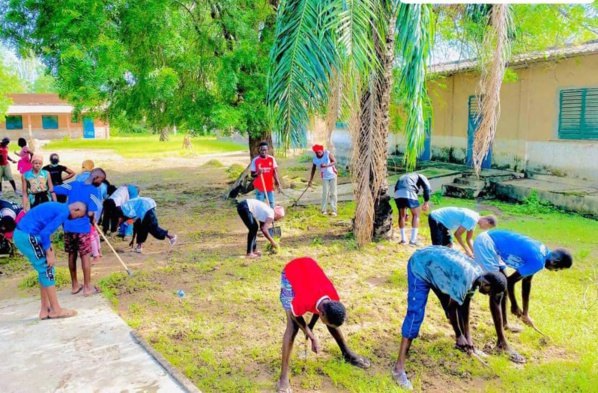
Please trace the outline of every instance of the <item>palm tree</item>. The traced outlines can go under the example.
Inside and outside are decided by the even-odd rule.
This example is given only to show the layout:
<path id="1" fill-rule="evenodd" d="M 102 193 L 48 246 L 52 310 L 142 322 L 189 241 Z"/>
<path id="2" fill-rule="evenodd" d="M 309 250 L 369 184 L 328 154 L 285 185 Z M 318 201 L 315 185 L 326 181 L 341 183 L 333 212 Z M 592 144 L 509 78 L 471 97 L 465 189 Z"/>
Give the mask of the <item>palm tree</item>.
<path id="1" fill-rule="evenodd" d="M 393 68 L 399 67 L 398 91 L 402 92 L 408 116 L 406 131 L 407 148 L 406 162 L 412 168 L 424 141 L 424 104 L 426 100 L 425 79 L 427 61 L 432 41 L 432 12 L 430 6 L 408 5 L 395 0 L 334 0 L 327 2 L 316 0 L 282 0 L 278 9 L 276 39 L 271 55 L 271 68 L 269 80 L 269 101 L 274 109 L 278 135 L 287 146 L 297 131 L 303 129 L 312 114 L 320 114 L 339 105 L 349 121 L 349 128 L 352 134 L 354 153 L 352 163 L 355 199 L 357 204 L 354 229 L 358 244 L 362 245 L 370 241 L 373 235 L 383 236 L 392 230 L 392 210 L 389 202 L 386 166 L 387 161 L 390 93 L 393 85 Z"/>

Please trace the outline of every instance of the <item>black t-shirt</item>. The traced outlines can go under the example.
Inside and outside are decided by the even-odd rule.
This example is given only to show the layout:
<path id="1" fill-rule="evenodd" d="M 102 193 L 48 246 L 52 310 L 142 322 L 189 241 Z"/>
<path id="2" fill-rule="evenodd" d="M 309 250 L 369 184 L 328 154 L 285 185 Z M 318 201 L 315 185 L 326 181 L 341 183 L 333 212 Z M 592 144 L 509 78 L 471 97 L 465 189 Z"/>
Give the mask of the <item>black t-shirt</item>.
<path id="1" fill-rule="evenodd" d="M 60 185 L 63 184 L 62 174 L 64 171 L 65 173 L 67 168 L 65 166 L 61 165 L 51 166 L 53 165 L 47 165 L 42 168 L 48 172 L 49 172 L 53 185 L 54 186 Z"/>

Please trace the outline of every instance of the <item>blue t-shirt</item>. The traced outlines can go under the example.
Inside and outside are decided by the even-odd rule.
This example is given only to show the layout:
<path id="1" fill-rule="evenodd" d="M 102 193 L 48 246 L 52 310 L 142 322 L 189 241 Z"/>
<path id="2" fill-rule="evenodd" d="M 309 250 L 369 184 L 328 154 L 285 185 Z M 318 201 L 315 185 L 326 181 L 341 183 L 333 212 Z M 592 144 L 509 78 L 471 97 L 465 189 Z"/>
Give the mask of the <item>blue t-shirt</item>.
<path id="1" fill-rule="evenodd" d="M 64 222 L 73 221 L 68 219 L 70 213 L 68 205 L 56 202 L 48 202 L 35 207 L 25 214 L 18 224 L 16 228 L 30 235 L 38 236 L 45 252 L 50 246 L 51 242 L 50 237 Z"/>
<path id="2" fill-rule="evenodd" d="M 470 258 L 465 254 L 451 248 L 440 246 L 430 246 L 416 251 L 409 260 L 408 264 L 413 274 L 421 280 L 426 282 L 444 293 L 449 295 L 454 301 L 461 305 L 470 291 L 475 280 L 482 274 L 482 270 L 475 264 L 474 260 Z"/>
<path id="3" fill-rule="evenodd" d="M 432 218 L 441 223 L 450 230 L 455 230 L 462 226 L 468 231 L 473 230 L 477 224 L 480 216 L 477 212 L 469 209 L 457 207 L 447 207 L 434 210 L 430 215 Z"/>
<path id="4" fill-rule="evenodd" d="M 542 269 L 545 264 L 546 257 L 550 252 L 546 246 L 540 242 L 529 237 L 515 232 L 504 230 L 491 230 L 487 232 L 494 243 L 496 251 L 505 264 L 519 272 L 524 277 L 533 275 Z"/>
<path id="5" fill-rule="evenodd" d="M 129 200 L 121 205 L 122 212 L 125 217 L 136 220 L 143 220 L 148 211 L 156 208 L 156 204 L 154 200 L 150 198 L 144 197 L 138 197 Z"/>
<path id="6" fill-rule="evenodd" d="M 98 212 L 102 204 L 99 199 L 97 189 L 94 185 L 76 181 L 75 182 L 67 183 L 54 188 L 56 195 L 65 195 L 68 197 L 67 202 L 68 204 L 76 202 L 83 202 L 87 207 L 88 212 Z M 85 216 L 74 220 L 68 220 L 64 226 L 64 231 L 72 233 L 90 233 L 91 227 L 89 217 Z"/>

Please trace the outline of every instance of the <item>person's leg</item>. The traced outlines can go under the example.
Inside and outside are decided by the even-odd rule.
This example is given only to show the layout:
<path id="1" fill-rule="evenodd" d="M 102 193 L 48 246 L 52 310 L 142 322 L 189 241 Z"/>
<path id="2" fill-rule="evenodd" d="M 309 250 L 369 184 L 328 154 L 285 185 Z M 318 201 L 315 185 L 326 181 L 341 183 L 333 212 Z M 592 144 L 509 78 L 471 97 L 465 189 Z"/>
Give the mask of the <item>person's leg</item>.
<path id="1" fill-rule="evenodd" d="M 399 213 L 399 224 L 401 239 L 401 243 L 406 243 L 405 226 L 405 216 L 406 208 L 402 206 L 398 199 L 394 199 L 397 206 Z"/>
<path id="2" fill-rule="evenodd" d="M 417 244 L 417 237 L 420 220 L 421 207 L 418 206 L 410 209 L 413 217 L 412 218 L 412 231 L 411 236 L 410 243 L 415 244 Z"/>
<path id="3" fill-rule="evenodd" d="M 327 325 L 328 330 L 335 340 L 341 351 L 343 360 L 355 366 L 365 369 L 369 368 L 371 364 L 370 360 L 365 357 L 358 355 L 349 349 L 344 337 L 340 329 L 341 328 L 335 328 Z"/>
<path id="4" fill-rule="evenodd" d="M 40 288 L 41 306 L 39 316 L 39 318 L 43 320 L 47 318 L 51 309 L 51 308 L 46 288 L 43 287 L 40 282 Z"/>
<path id="5" fill-rule="evenodd" d="M 430 230 L 430 233 L 432 245 L 441 245 L 442 243 L 442 235 L 438 227 L 438 222 L 431 216 L 428 217 L 428 222 Z"/>
<path id="6" fill-rule="evenodd" d="M 112 219 L 114 204 L 114 200 L 110 199 L 108 199 L 104 201 L 103 206 L 103 215 L 101 224 L 103 233 L 106 234 L 111 230 L 110 226 Z"/>
<path id="7" fill-rule="evenodd" d="M 325 214 L 327 213 L 327 209 L 329 190 L 329 181 L 324 179 L 322 179 L 322 194 L 321 211 L 324 215 Z"/>
<path id="8" fill-rule="evenodd" d="M 278 384 L 278 389 L 280 390 L 289 389 L 290 387 L 288 372 L 289 370 L 289 362 L 291 354 L 294 341 L 300 327 L 287 315 L 287 324 L 285 332 L 283 336 L 282 353 L 282 361 L 280 378 Z"/>
<path id="9" fill-rule="evenodd" d="M 14 180 L 10 180 L 10 183 L 13 188 L 14 191 L 17 192 L 17 188 L 16 184 Z"/>
<path id="10" fill-rule="evenodd" d="M 121 207 L 115 207 L 112 212 L 112 215 L 109 217 L 110 221 L 110 232 L 112 233 L 117 231 L 118 227 L 119 218 L 120 218 L 122 211 Z"/>
<path id="11" fill-rule="evenodd" d="M 149 233 L 149 229 L 144 221 L 140 220 L 136 220 L 134 225 L 135 227 L 135 232 L 137 235 L 137 244 L 140 248 L 142 244 L 146 242 Z"/>
<path id="12" fill-rule="evenodd" d="M 157 217 L 155 213 L 155 209 L 150 209 L 146 214 L 144 218 L 144 222 L 146 223 L 149 233 L 155 238 L 159 240 L 163 240 L 168 237 L 170 240 L 171 236 L 168 235 L 168 230 L 162 229 L 159 225 Z"/>
<path id="13" fill-rule="evenodd" d="M 330 180 L 330 191 L 329 193 L 330 203 L 333 215 L 335 215 L 338 213 L 337 208 L 337 177 L 334 177 L 336 178 Z"/>
<path id="14" fill-rule="evenodd" d="M 65 232 L 64 235 L 65 250 L 68 254 L 68 260 L 69 270 L 71 278 L 72 290 L 71 294 L 76 294 L 80 292 L 82 288 L 78 282 L 77 273 L 77 267 L 76 263 L 77 261 L 78 249 L 76 243 L 75 234 L 69 232 Z"/>
<path id="15" fill-rule="evenodd" d="M 272 209 L 275 207 L 275 195 L 273 191 L 268 191 L 267 193 L 269 205 Z"/>
<path id="16" fill-rule="evenodd" d="M 50 305 L 50 311 L 48 315 L 51 318 L 64 318 L 71 317 L 77 315 L 77 311 L 73 310 L 67 309 L 62 308 L 58 301 L 57 296 L 56 287 L 54 285 L 44 288 Z"/>
<path id="17" fill-rule="evenodd" d="M 255 248 L 256 242 L 256 238 L 258 226 L 254 219 L 253 215 L 251 213 L 248 208 L 246 201 L 241 201 L 237 206 L 237 211 L 244 224 L 249 231 L 247 237 L 247 251 L 246 255 L 251 256 Z"/>
<path id="18" fill-rule="evenodd" d="M 255 193 L 256 199 L 262 202 L 265 202 L 265 193 L 262 192 L 257 189 L 255 189 Z"/>
<path id="19" fill-rule="evenodd" d="M 77 240 L 78 250 L 81 261 L 84 279 L 83 288 L 83 294 L 86 296 L 91 294 L 96 293 L 96 289 L 91 283 L 91 233 L 85 234 L 77 234 Z"/>

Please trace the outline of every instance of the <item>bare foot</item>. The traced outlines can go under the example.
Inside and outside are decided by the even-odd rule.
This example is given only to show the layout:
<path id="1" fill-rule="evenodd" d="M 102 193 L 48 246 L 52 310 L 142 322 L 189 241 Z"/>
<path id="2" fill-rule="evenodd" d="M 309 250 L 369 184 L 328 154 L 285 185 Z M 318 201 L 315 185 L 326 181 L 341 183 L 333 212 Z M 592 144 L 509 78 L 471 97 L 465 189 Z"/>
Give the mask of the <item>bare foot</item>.
<path id="1" fill-rule="evenodd" d="M 289 381 L 283 382 L 279 381 L 277 384 L 276 389 L 277 389 L 277 393 L 292 393 L 292 389 L 290 385 Z"/>
<path id="2" fill-rule="evenodd" d="M 92 265 L 95 264 L 100 263 L 101 261 L 101 255 L 99 255 L 97 256 L 92 258 Z"/>
<path id="3" fill-rule="evenodd" d="M 83 293 L 85 297 L 101 293 L 101 291 L 99 287 L 97 286 L 92 286 L 91 289 L 84 289 Z"/>
<path id="4" fill-rule="evenodd" d="M 50 312 L 48 316 L 48 319 L 57 319 L 73 317 L 73 316 L 77 315 L 77 311 L 75 310 L 66 309 L 62 309 L 58 312 Z"/>
<path id="5" fill-rule="evenodd" d="M 50 309 L 48 308 L 44 310 L 44 309 L 41 310 L 39 316 L 40 320 L 44 320 L 48 319 L 50 313 Z"/>

